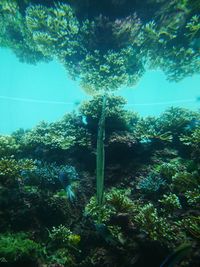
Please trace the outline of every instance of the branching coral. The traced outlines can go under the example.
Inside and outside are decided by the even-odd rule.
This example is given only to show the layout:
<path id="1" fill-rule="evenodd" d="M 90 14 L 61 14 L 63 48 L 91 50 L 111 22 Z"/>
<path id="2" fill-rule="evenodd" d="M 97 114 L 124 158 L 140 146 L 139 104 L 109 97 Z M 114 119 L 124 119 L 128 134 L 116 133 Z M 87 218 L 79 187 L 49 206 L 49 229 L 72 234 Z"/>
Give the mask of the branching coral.
<path id="1" fill-rule="evenodd" d="M 186 135 L 181 135 L 180 139 L 183 144 L 191 148 L 191 151 L 192 157 L 198 160 L 200 153 L 200 131 L 199 127 L 196 127 L 193 132 L 190 133 L 192 134 Z"/>
<path id="2" fill-rule="evenodd" d="M 67 114 L 62 120 L 58 122 L 47 124 L 49 123 L 42 122 L 37 126 L 25 135 L 23 139 L 24 146 L 31 147 L 36 149 L 43 146 L 49 149 L 54 149 L 58 148 L 64 150 L 69 149 L 74 146 L 86 147 L 90 147 L 90 135 L 84 126 L 84 124 L 79 117 L 77 117 L 73 114 Z"/>
<path id="3" fill-rule="evenodd" d="M 198 240 L 200 240 L 200 216 L 191 216 L 188 218 L 186 218 L 180 221 L 180 226 L 184 227 L 185 230 L 192 236 Z"/>
<path id="4" fill-rule="evenodd" d="M 137 124 L 136 125 L 135 129 L 133 129 L 133 133 L 135 137 L 136 138 L 142 143 L 146 143 L 149 141 L 150 144 L 152 141 L 171 142 L 172 140 L 172 136 L 170 130 L 164 130 L 164 132 L 158 124 L 158 119 L 157 119 L 154 117 L 147 117 L 147 118 L 139 120 Z"/>
<path id="5" fill-rule="evenodd" d="M 22 159 L 18 161 L 12 157 L 8 158 L 5 157 L 0 160 L 0 172 L 1 184 L 8 185 L 19 183 L 22 181 L 22 177 L 21 175 L 22 171 L 32 170 L 35 168 L 35 164 L 32 160 L 26 159 Z"/>
<path id="6" fill-rule="evenodd" d="M 192 189 L 194 190 L 189 190 L 184 193 L 186 194 L 184 194 L 187 199 L 187 203 L 193 207 L 198 208 L 198 207 L 200 204 L 200 186 L 197 186 L 199 187 Z"/>
<path id="7" fill-rule="evenodd" d="M 193 127 L 193 119 L 197 119 L 199 117 L 199 113 L 197 112 L 190 111 L 190 110 L 178 107 L 171 107 L 163 113 L 161 117 L 159 118 L 157 123 L 158 123 L 157 127 L 159 127 L 162 132 L 169 131 L 170 131 L 173 136 L 177 136 L 189 130 Z"/>
<path id="8" fill-rule="evenodd" d="M 155 172 L 151 172 L 147 177 L 143 178 L 141 178 L 137 185 L 137 189 L 139 189 L 143 192 L 147 194 L 153 194 L 159 191 L 161 187 L 162 187 L 166 185 L 166 181 L 162 178 L 156 173 Z"/>
<path id="9" fill-rule="evenodd" d="M 182 208 L 180 202 L 180 201 L 177 195 L 172 193 L 171 193 L 168 195 L 164 194 L 162 199 L 160 200 L 159 201 L 164 209 L 165 210 L 169 212 L 172 212 Z"/>
<path id="10" fill-rule="evenodd" d="M 172 178 L 172 182 L 173 188 L 179 192 L 184 192 L 188 190 L 188 189 L 192 189 L 198 186 L 199 182 L 199 180 L 198 175 L 194 173 L 190 173 L 186 171 L 182 172 L 180 172 L 175 174 Z"/>
<path id="11" fill-rule="evenodd" d="M 148 203 L 150 204 L 140 205 L 136 206 L 136 207 L 135 211 L 138 213 L 134 216 L 133 220 L 137 223 L 141 230 L 145 231 L 148 235 L 150 239 L 154 240 L 158 240 L 166 244 L 172 242 L 180 241 L 183 237 L 181 233 L 175 225 L 171 225 L 166 218 L 158 216 L 158 210 L 154 207 L 152 203 Z"/>
<path id="12" fill-rule="evenodd" d="M 18 152 L 19 150 L 19 145 L 13 137 L 9 136 L 0 136 L 0 157 L 10 156 Z"/>
<path id="13" fill-rule="evenodd" d="M 110 131 L 124 130 L 128 129 L 128 128 L 133 116 L 135 115 L 134 119 L 137 121 L 137 116 L 136 114 L 132 114 L 123 109 L 125 104 L 126 104 L 126 100 L 122 97 L 113 95 L 109 95 L 108 97 L 107 95 L 106 116 L 105 123 L 106 131 L 107 135 Z M 94 131 L 96 131 L 97 125 L 101 115 L 102 105 L 102 99 L 101 95 L 96 95 L 91 101 L 85 102 L 81 105 L 80 110 L 81 115 L 85 117 L 87 122 L 87 127 L 93 130 Z"/>
<path id="14" fill-rule="evenodd" d="M 118 188 L 114 188 L 112 189 L 104 195 L 105 198 L 104 205 L 100 206 L 98 205 L 95 197 L 91 198 L 89 203 L 86 205 L 85 210 L 85 214 L 89 216 L 96 222 L 100 223 L 109 221 L 110 217 L 114 214 L 122 212 L 129 213 L 132 209 L 133 203 L 128 196 L 129 196 L 130 192 L 127 190 L 128 191 L 117 189 Z"/>
<path id="15" fill-rule="evenodd" d="M 66 227 L 62 225 L 61 225 L 57 227 L 53 227 L 51 231 L 49 231 L 49 237 L 51 244 L 51 246 L 55 246 L 57 249 L 58 247 L 60 248 L 77 246 L 79 244 L 80 240 L 80 236 L 72 233 L 71 230 Z"/>

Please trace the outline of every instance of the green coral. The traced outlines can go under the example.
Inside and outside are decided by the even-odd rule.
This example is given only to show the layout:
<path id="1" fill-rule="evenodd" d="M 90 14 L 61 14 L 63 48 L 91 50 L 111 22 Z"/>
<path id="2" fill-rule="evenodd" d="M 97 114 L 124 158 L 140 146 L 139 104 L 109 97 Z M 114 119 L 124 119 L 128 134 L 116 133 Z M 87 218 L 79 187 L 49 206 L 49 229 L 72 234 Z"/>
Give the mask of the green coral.
<path id="1" fill-rule="evenodd" d="M 129 127 L 130 122 L 134 120 L 134 118 L 136 122 L 138 118 L 135 114 L 132 114 L 123 109 L 125 104 L 126 104 L 126 100 L 122 97 L 113 95 L 109 95 L 107 96 L 106 105 L 106 115 L 105 124 L 106 134 L 109 134 L 111 131 L 124 130 L 128 129 Z M 88 125 L 87 126 L 87 127 L 95 132 L 101 115 L 102 107 L 102 96 L 100 95 L 95 95 L 92 100 L 83 103 L 80 108 L 80 114 L 85 117 Z M 132 117 L 135 115 L 135 118 Z"/>
<path id="2" fill-rule="evenodd" d="M 167 195 L 165 194 L 164 194 L 162 199 L 160 200 L 159 201 L 164 209 L 165 210 L 169 212 L 172 212 L 182 208 L 180 201 L 177 195 L 172 193 L 171 193 Z"/>
<path id="3" fill-rule="evenodd" d="M 162 132 L 169 131 L 170 131 L 173 137 L 176 137 L 184 132 L 186 132 L 190 125 L 192 120 L 195 119 L 199 118 L 199 113 L 197 112 L 191 111 L 187 109 L 178 107 L 172 107 L 168 109 L 167 109 L 158 120 L 157 124 L 157 128 L 158 126 Z"/>
<path id="4" fill-rule="evenodd" d="M 75 114 L 67 114 L 59 121 L 54 123 L 50 123 L 42 122 L 37 126 L 26 134 L 25 134 L 23 138 L 24 146 L 31 147 L 33 148 L 39 146 L 45 146 L 50 149 L 54 149 L 58 148 L 64 150 L 70 149 L 71 147 L 76 146 L 86 147 L 90 147 L 90 135 L 85 128 L 83 123 L 80 118 L 75 116 Z"/>
<path id="5" fill-rule="evenodd" d="M 172 140 L 172 135 L 169 129 L 166 129 L 162 130 L 162 129 L 159 125 L 158 120 L 157 118 L 148 116 L 148 117 L 140 119 L 136 125 L 135 129 L 133 129 L 133 133 L 136 139 L 141 142 L 145 142 L 147 140 L 151 142 L 152 141 L 171 142 Z"/>
<path id="6" fill-rule="evenodd" d="M 6 186 L 13 184 L 18 183 L 22 180 L 22 176 L 21 175 L 22 171 L 31 170 L 32 170 L 35 168 L 35 164 L 33 160 L 29 159 L 23 159 L 17 160 L 13 157 L 12 156 L 10 157 L 3 157 L 0 161 L 0 172 L 1 184 L 8 185 Z"/>
<path id="7" fill-rule="evenodd" d="M 80 235 L 74 234 L 72 233 L 70 229 L 63 225 L 59 225 L 58 227 L 53 227 L 51 231 L 49 231 L 49 237 L 51 244 L 51 246 L 60 247 L 60 248 L 68 246 L 68 247 L 73 246 L 77 246 L 80 242 Z"/>
<path id="8" fill-rule="evenodd" d="M 158 213 L 157 209 L 154 207 L 152 203 L 148 203 L 150 204 L 140 205 L 136 205 L 135 210 L 135 215 L 133 219 L 133 221 L 137 224 L 140 229 L 141 230 L 142 230 L 148 235 L 151 240 L 158 240 L 162 243 L 168 243 L 168 244 L 176 242 L 181 239 L 182 239 L 182 236 L 180 232 L 176 226 L 172 224 L 172 225 L 167 221 L 169 220 L 164 217 L 159 216 Z"/>
<path id="9" fill-rule="evenodd" d="M 199 182 L 199 178 L 197 173 L 190 173 L 186 171 L 182 171 L 175 174 L 172 178 L 172 184 L 173 188 L 179 192 L 184 192 L 188 190 L 188 189 L 192 189 L 198 186 Z"/>
<path id="10" fill-rule="evenodd" d="M 106 197 L 106 202 L 114 208 L 116 212 L 128 213 L 129 212 L 132 210 L 133 203 L 129 197 L 130 195 L 130 190 L 127 189 L 125 190 L 113 188 L 107 193 L 105 199 Z"/>
<path id="11" fill-rule="evenodd" d="M 159 166 L 158 170 L 161 176 L 162 177 L 168 181 L 171 182 L 172 178 L 176 173 L 178 170 L 178 163 L 176 164 L 175 162 L 171 161 L 172 162 L 164 163 L 163 164 Z"/>
<path id="12" fill-rule="evenodd" d="M 85 211 L 84 212 L 85 216 L 88 216 L 92 218 L 95 223 L 103 223 L 107 222 L 110 218 L 113 213 L 114 215 L 114 209 L 106 204 L 106 200 L 101 206 L 98 205 L 96 197 L 93 196 L 85 207 Z M 106 197 L 105 194 L 104 197 Z"/>
<path id="13" fill-rule="evenodd" d="M 191 131 L 191 134 L 184 135 L 183 133 L 180 138 L 181 142 L 189 148 L 191 148 L 191 152 L 192 156 L 196 159 L 198 159 L 200 154 L 200 130 L 198 126 L 192 133 Z"/>
<path id="14" fill-rule="evenodd" d="M 180 226 L 184 228 L 186 232 L 190 234 L 193 237 L 199 241 L 200 239 L 200 216 L 191 216 L 187 218 L 181 220 L 179 224 L 180 224 Z"/>
<path id="15" fill-rule="evenodd" d="M 105 200 L 103 205 L 99 206 L 95 197 L 92 197 L 87 205 L 86 204 L 85 211 L 85 215 L 90 216 L 95 222 L 100 223 L 107 222 L 113 214 L 120 213 L 120 212 L 127 213 L 131 212 L 131 211 L 133 207 L 133 203 L 129 197 L 130 193 L 130 191 L 129 190 L 125 190 L 114 188 L 113 187 L 110 191 L 106 192 L 104 196 Z"/>
<path id="16" fill-rule="evenodd" d="M 200 186 L 197 186 L 199 187 L 192 189 L 194 190 L 189 190 L 184 193 L 186 194 L 184 194 L 187 200 L 187 203 L 192 206 L 194 207 L 198 207 L 199 204 L 200 206 Z"/>
<path id="17" fill-rule="evenodd" d="M 11 136 L 5 136 L 1 135 L 0 138 L 0 157 L 10 156 L 18 152 L 19 151 L 19 147 L 20 147 L 18 143 L 16 142 L 15 138 L 14 138 Z"/>

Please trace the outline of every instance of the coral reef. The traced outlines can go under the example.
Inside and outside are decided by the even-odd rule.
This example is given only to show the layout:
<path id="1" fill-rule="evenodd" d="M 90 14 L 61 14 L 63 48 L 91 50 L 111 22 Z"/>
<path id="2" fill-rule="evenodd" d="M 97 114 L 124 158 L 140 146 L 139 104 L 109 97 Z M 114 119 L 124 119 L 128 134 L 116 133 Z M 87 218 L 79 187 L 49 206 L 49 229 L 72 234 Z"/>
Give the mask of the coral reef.
<path id="1" fill-rule="evenodd" d="M 43 123 L 29 131 L 20 130 L 9 136 L 1 136 L 0 185 L 0 244 L 0 260 L 9 264 L 24 266 L 43 264 L 50 267 L 55 266 L 85 267 L 110 266 L 141 267 L 149 265 L 159 266 L 169 254 L 176 250 L 181 244 L 190 243 L 192 247 L 191 253 L 181 263 L 184 267 L 197 266 L 200 258 L 198 250 L 199 238 L 199 180 L 200 168 L 198 159 L 194 156 L 198 145 L 194 137 L 200 126 L 193 119 L 195 115 L 198 119 L 199 113 L 187 111 L 182 112 L 178 109 L 170 109 L 158 118 L 141 118 L 136 113 L 126 111 L 123 106 L 125 102 L 121 97 L 109 96 L 108 101 L 108 111 L 105 125 L 107 133 L 105 141 L 106 156 L 105 175 L 105 192 L 102 206 L 98 204 L 95 194 L 95 169 L 91 164 L 95 150 L 96 129 L 101 112 L 101 97 L 97 97 L 83 104 L 77 113 L 69 114 L 59 121 L 51 124 Z M 186 145 L 186 139 L 191 141 Z M 190 150 L 184 150 L 188 145 Z"/>

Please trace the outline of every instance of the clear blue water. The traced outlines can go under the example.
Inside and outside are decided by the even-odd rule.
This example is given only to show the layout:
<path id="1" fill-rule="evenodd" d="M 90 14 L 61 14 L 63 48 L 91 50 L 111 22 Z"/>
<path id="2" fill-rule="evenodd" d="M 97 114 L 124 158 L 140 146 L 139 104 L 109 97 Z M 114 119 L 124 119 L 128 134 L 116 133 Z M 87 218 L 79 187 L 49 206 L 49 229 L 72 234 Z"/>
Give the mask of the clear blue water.
<path id="1" fill-rule="evenodd" d="M 54 121 L 59 119 L 67 112 L 69 112 L 76 108 L 75 104 L 78 100 L 79 102 L 90 98 L 80 87 L 78 81 L 72 81 L 67 75 L 63 66 L 57 62 L 41 63 L 35 66 L 21 63 L 11 51 L 6 49 L 1 48 L 0 51 L 0 106 L 1 121 L 0 126 L 0 133 L 8 134 L 19 128 L 31 128 L 39 122 L 43 120 L 48 121 Z M 136 86 L 132 88 L 122 88 L 116 94 L 123 96 L 127 99 L 127 108 L 135 111 L 144 116 L 153 115 L 157 116 L 170 106 L 176 106 L 188 108 L 194 110 L 200 109 L 200 103 L 196 98 L 200 96 L 199 89 L 200 74 L 186 78 L 178 83 L 167 81 L 162 71 L 148 71 Z"/>

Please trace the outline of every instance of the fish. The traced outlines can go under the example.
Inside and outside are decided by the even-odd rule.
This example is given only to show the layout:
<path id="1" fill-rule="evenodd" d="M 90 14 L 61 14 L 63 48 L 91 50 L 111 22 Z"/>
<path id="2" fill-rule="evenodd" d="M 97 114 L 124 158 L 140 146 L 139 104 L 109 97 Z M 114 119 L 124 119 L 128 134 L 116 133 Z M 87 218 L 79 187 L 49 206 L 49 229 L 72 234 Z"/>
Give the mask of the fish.
<path id="1" fill-rule="evenodd" d="M 87 120 L 85 116 L 82 116 L 82 120 L 83 124 L 87 125 Z"/>
<path id="2" fill-rule="evenodd" d="M 72 189 L 71 183 L 68 173 L 64 171 L 60 171 L 60 174 L 59 172 L 58 178 L 62 185 L 65 190 L 67 198 L 72 202 L 75 200 L 75 194 L 73 190 Z"/>
<path id="3" fill-rule="evenodd" d="M 70 202 L 74 202 L 75 198 L 76 198 L 75 194 L 72 189 L 72 186 L 70 185 L 68 185 L 65 189 L 67 197 L 70 201 Z"/>
<path id="4" fill-rule="evenodd" d="M 173 267 L 178 263 L 186 256 L 191 252 L 191 245 L 189 244 L 183 244 L 181 245 L 171 254 L 166 258 L 160 266 L 161 267 Z"/>
<path id="5" fill-rule="evenodd" d="M 58 175 L 59 180 L 64 188 L 66 188 L 69 184 L 70 186 L 70 179 L 68 173 L 64 171 L 60 171 Z"/>
<path id="6" fill-rule="evenodd" d="M 81 101 L 82 100 L 77 99 L 79 100 L 75 100 L 74 102 L 74 106 L 77 107 L 80 105 Z"/>
<path id="7" fill-rule="evenodd" d="M 141 144 L 149 144 L 153 141 L 152 140 L 148 138 L 145 138 L 139 141 Z"/>

